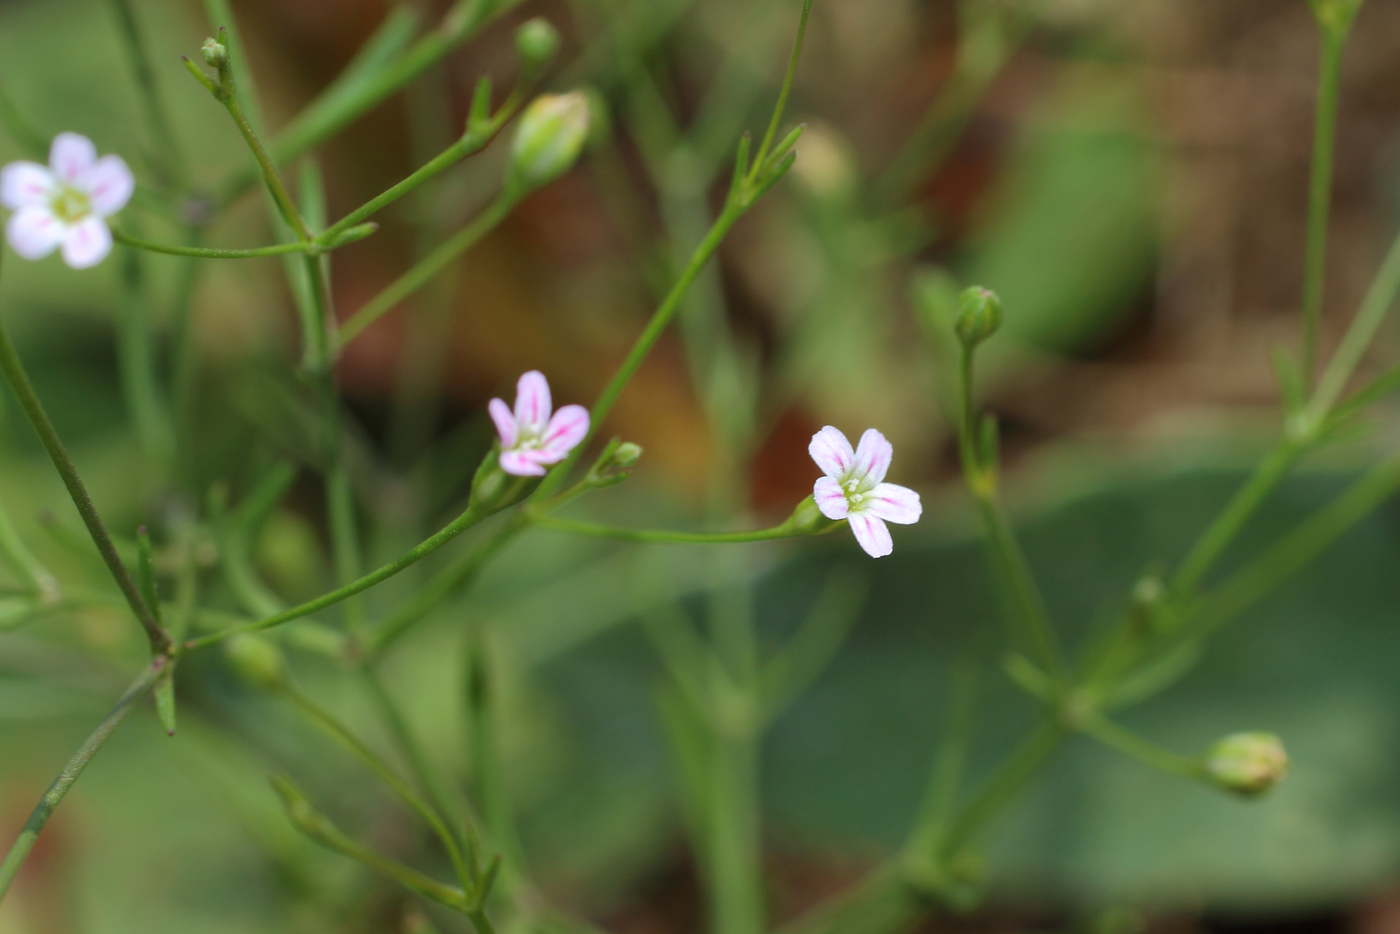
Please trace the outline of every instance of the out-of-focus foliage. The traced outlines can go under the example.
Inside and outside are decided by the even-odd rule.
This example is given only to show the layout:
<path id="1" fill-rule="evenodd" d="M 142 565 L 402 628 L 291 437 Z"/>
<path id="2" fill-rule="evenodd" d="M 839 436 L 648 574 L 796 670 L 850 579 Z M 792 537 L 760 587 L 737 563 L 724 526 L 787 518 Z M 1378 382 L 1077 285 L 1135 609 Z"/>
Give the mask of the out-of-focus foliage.
<path id="1" fill-rule="evenodd" d="M 1043 37 L 940 174 L 893 212 L 872 207 L 866 190 L 950 68 L 951 5 L 821 0 L 796 105 L 815 125 L 794 179 L 740 229 L 682 328 L 717 306 L 743 340 L 725 392 L 769 400 L 756 436 L 755 509 L 783 513 L 811 488 L 805 438 L 819 424 L 883 425 L 926 494 L 926 522 L 873 570 L 844 537 L 796 547 L 747 546 L 738 556 L 581 543 L 540 531 L 513 545 L 470 596 L 441 608 L 423 636 L 396 649 L 385 672 L 435 756 L 460 769 L 462 620 L 481 621 L 505 688 L 509 775 L 535 871 L 564 899 L 600 916 L 628 904 L 641 880 L 676 858 L 684 816 L 655 704 L 660 671 L 635 623 L 675 599 L 693 610 L 708 587 L 754 581 L 764 636 L 788 632 L 838 566 L 869 578 L 870 598 L 833 666 L 779 722 L 765 757 L 764 804 L 774 851 L 797 862 L 870 863 L 900 843 L 926 779 L 954 663 L 975 656 L 987 702 L 974 760 L 985 769 L 1030 721 L 1034 710 L 992 664 L 1003 618 L 943 455 L 932 363 L 907 307 L 905 275 L 917 259 L 999 290 L 1015 345 L 999 361 L 1005 406 L 1027 430 L 1009 437 L 1016 456 L 1060 432 L 1131 430 L 1129 442 L 1017 470 L 1029 553 L 1060 622 L 1104 620 L 1144 567 L 1181 554 L 1240 479 L 1235 469 L 1185 469 L 1179 432 L 1121 412 L 1125 397 L 1155 415 L 1269 400 L 1262 351 L 1271 321 L 1142 317 L 1143 304 L 1193 305 L 1171 291 L 1198 258 L 1166 198 L 1182 194 L 1162 140 L 1175 119 L 1145 78 L 1089 68 L 1137 54 L 1158 70 L 1174 51 L 1134 41 L 1173 13 L 1159 4 L 1048 4 Z M 710 181 L 724 182 L 730 141 L 762 116 L 770 54 L 786 41 L 791 3 L 643 3 L 610 12 L 621 40 L 567 28 L 566 75 L 596 85 L 617 133 L 581 170 L 541 193 L 408 316 L 380 325 L 347 358 L 344 380 L 362 424 L 349 443 L 371 561 L 398 555 L 459 496 L 491 436 L 479 404 L 525 367 L 549 368 L 559 398 L 589 399 L 629 341 L 679 251 L 663 232 L 704 230 Z M 1400 513 L 1388 507 L 1224 636 L 1192 675 L 1126 719 L 1167 746 L 1192 753 L 1229 731 L 1264 728 L 1286 737 L 1296 770 L 1268 800 L 1243 804 L 1146 770 L 1081 739 L 995 837 L 988 868 L 1006 900 L 1288 909 L 1352 899 L 1394 884 L 1400 859 L 1398 581 L 1387 562 L 1400 542 Z M 182 661 L 180 735 L 170 741 L 147 714 L 124 727 L 55 818 L 0 920 L 0 931 L 181 932 L 378 930 L 401 923 L 400 893 L 294 833 L 265 781 L 271 769 L 293 772 L 345 829 L 391 853 L 418 854 L 414 826 L 349 759 L 278 706 L 237 685 L 215 656 Z M 117 262 L 78 276 L 55 263 L 6 265 L 1 309 L 110 526 L 125 538 L 152 515 L 195 511 L 219 482 L 241 495 L 271 462 L 309 460 L 305 410 L 289 370 L 296 333 L 276 262 L 211 267 L 194 303 L 202 358 L 195 453 L 175 485 L 149 470 L 129 429 L 113 350 Z M 55 614 L 0 633 L 0 828 L 9 832 L 115 695 L 144 647 L 116 610 Z M 0 2 L 0 81 L 43 133 L 76 128 L 139 163 L 143 137 L 108 5 L 90 0 Z M 619 431 L 648 450 L 625 499 L 605 493 L 595 511 L 622 525 L 694 519 L 714 441 L 689 380 L 685 348 L 665 343 L 618 410 Z M 7 394 L 0 405 L 0 495 L 41 557 L 72 588 L 110 589 L 57 479 Z M 435 147 L 438 126 L 402 113 L 452 114 L 462 74 L 503 62 L 504 29 L 435 76 L 437 87 L 370 116 L 349 145 L 380 135 L 359 164 L 333 146 L 327 158 L 333 200 L 359 204 Z M 208 31 L 197 8 L 166 0 L 138 4 L 185 147 L 211 181 L 247 157 L 227 122 L 176 64 Z M 501 165 L 493 150 L 434 195 L 389 216 L 378 239 L 345 250 L 338 303 L 353 308 L 418 251 L 410 220 L 450 230 Z M 321 65 L 296 58 L 337 14 L 334 3 L 244 4 L 266 109 L 281 117 Z M 295 601 L 324 590 L 330 575 L 317 491 L 297 488 L 249 551 L 278 600 Z M 1273 539 L 1337 491 L 1361 458 L 1350 454 L 1289 484 L 1240 544 L 1240 553 Z M 299 657 L 301 680 L 373 742 L 389 749 L 375 712 L 332 663 Z M 666 62 L 659 103 L 704 129 L 691 148 L 671 150 L 626 72 L 631 57 Z M 1246 416 L 1188 453 L 1231 466 L 1257 426 Z M 217 234 L 223 243 L 263 242 L 263 207 L 251 198 Z M 1247 271 L 1220 274 L 1252 309 L 1279 306 Z M 392 607 L 426 579 L 417 569 L 370 595 L 371 609 Z M 1246 252 L 1294 263 L 1293 252 L 1250 226 Z M 616 5 L 581 2 L 542 11 L 584 25 Z M 178 288 L 178 262 L 142 257 L 162 296 Z M 1141 350 L 1130 331 L 1177 327 L 1180 340 Z M 429 406 L 415 396 L 414 377 L 443 399 Z M 1102 371 L 1063 360 L 1103 352 Z M 0 163 L 28 154 L 0 137 Z M 1377 178 L 1354 172 L 1348 184 L 1371 192 Z M 211 602 L 234 605 L 217 580 Z M 718 75 L 726 95 L 700 93 Z"/>

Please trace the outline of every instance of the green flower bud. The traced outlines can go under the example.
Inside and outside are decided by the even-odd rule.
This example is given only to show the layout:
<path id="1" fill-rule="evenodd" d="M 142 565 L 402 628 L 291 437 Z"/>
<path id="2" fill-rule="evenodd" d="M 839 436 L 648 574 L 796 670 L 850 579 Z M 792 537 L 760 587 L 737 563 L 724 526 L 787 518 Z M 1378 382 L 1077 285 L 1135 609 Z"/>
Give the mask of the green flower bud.
<path id="1" fill-rule="evenodd" d="M 549 21 L 541 17 L 536 17 L 526 22 L 516 30 L 515 37 L 516 49 L 528 73 L 537 71 L 550 61 L 557 53 L 561 42 L 559 33 Z"/>
<path id="2" fill-rule="evenodd" d="M 250 633 L 242 633 L 234 636 L 227 640 L 224 647 L 225 655 L 232 668 L 246 681 L 253 686 L 268 691 L 278 690 L 286 684 L 286 663 L 280 648 L 268 638 Z"/>
<path id="3" fill-rule="evenodd" d="M 519 502 L 534 488 L 540 478 L 518 476 L 507 473 L 500 465 L 500 445 L 493 446 L 476 470 L 472 483 L 469 507 L 483 515 L 491 515 Z"/>
<path id="4" fill-rule="evenodd" d="M 527 190 L 539 187 L 558 178 L 570 169 L 579 156 L 588 135 L 590 113 L 587 98 L 582 92 L 572 92 L 559 95 L 542 95 L 528 106 L 522 116 L 512 147 L 512 159 L 508 174 L 508 183 Z"/>
<path id="5" fill-rule="evenodd" d="M 1001 301 L 995 293 L 982 287 L 972 287 L 963 291 L 959 299 L 955 331 L 964 348 L 971 349 L 994 335 L 1001 325 L 1002 319 Z"/>
<path id="6" fill-rule="evenodd" d="M 629 469 L 637 464 L 644 450 L 637 444 L 630 442 L 623 442 L 614 453 L 612 463 L 621 469 Z"/>
<path id="7" fill-rule="evenodd" d="M 1215 782 L 1226 789 L 1245 796 L 1259 795 L 1271 789 L 1286 776 L 1291 764 L 1280 739 L 1273 734 L 1262 732 L 1244 732 L 1226 736 L 1211 747 L 1206 760 L 1206 771 Z"/>
<path id="8" fill-rule="evenodd" d="M 805 535 L 819 535 L 833 530 L 841 523 L 837 520 L 833 520 L 823 515 L 817 506 L 813 496 L 809 496 L 798 504 L 789 518 L 785 523 L 794 534 Z"/>
<path id="9" fill-rule="evenodd" d="M 213 38 L 208 38 L 204 43 L 201 49 L 202 56 L 208 65 L 220 70 L 228 66 L 228 50 L 226 46 Z"/>

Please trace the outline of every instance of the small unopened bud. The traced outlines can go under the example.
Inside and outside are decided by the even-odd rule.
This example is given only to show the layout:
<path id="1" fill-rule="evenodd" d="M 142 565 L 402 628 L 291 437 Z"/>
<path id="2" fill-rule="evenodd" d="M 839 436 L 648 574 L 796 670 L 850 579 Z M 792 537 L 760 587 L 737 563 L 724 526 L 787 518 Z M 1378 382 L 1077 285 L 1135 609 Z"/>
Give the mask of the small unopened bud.
<path id="1" fill-rule="evenodd" d="M 624 442 L 615 436 L 605 447 L 588 473 L 585 483 L 592 488 L 604 488 L 618 484 L 629 478 L 631 469 L 639 462 L 643 450 L 640 446 L 630 442 Z"/>
<path id="2" fill-rule="evenodd" d="M 581 91 L 558 95 L 542 95 L 529 105 L 521 117 L 519 127 L 512 146 L 512 158 L 507 181 L 526 190 L 541 186 L 558 178 L 570 169 L 579 156 L 588 135 L 590 113 L 587 97 Z"/>
<path id="3" fill-rule="evenodd" d="M 273 774 L 270 780 L 276 793 L 282 801 L 288 817 L 292 824 L 304 833 L 316 839 L 324 836 L 328 826 L 326 821 L 315 809 L 298 786 L 288 778 L 279 774 Z"/>
<path id="4" fill-rule="evenodd" d="M 232 636 L 225 644 L 225 655 L 232 668 L 248 683 L 263 690 L 276 691 L 286 684 L 286 664 L 280 648 L 268 638 L 249 633 Z"/>
<path id="5" fill-rule="evenodd" d="M 637 464 L 644 450 L 637 444 L 630 442 L 623 442 L 614 453 L 612 459 L 612 464 L 621 469 L 629 469 Z"/>
<path id="6" fill-rule="evenodd" d="M 809 496 L 798 504 L 785 524 L 796 535 L 817 535 L 826 533 L 836 528 L 840 523 L 823 515 L 817 506 L 813 496 Z"/>
<path id="7" fill-rule="evenodd" d="M 202 56 L 208 65 L 221 70 L 228 65 L 228 50 L 226 46 L 213 38 L 208 38 L 204 43 L 201 49 Z"/>
<path id="8" fill-rule="evenodd" d="M 1290 762 L 1280 739 L 1273 734 L 1262 732 L 1244 732 L 1226 736 L 1211 747 L 1206 760 L 1206 772 L 1216 783 L 1229 790 L 1245 796 L 1255 796 L 1268 791 L 1285 777 L 1290 767 Z"/>
<path id="9" fill-rule="evenodd" d="M 509 474 L 500 466 L 500 450 L 498 444 L 493 446 L 479 466 L 473 478 L 469 503 L 469 508 L 484 516 L 493 514 L 519 502 L 526 496 L 538 481 L 538 477 L 525 477 Z"/>
<path id="10" fill-rule="evenodd" d="M 1002 323 L 1002 310 L 1001 301 L 995 293 L 982 287 L 972 287 L 963 291 L 959 299 L 955 331 L 963 346 L 969 350 L 986 340 L 996 333 Z"/>
<path id="11" fill-rule="evenodd" d="M 515 34 L 515 45 L 527 73 L 538 71 L 557 54 L 560 44 L 560 34 L 549 21 L 541 17 L 537 17 L 528 21 L 518 28 Z"/>

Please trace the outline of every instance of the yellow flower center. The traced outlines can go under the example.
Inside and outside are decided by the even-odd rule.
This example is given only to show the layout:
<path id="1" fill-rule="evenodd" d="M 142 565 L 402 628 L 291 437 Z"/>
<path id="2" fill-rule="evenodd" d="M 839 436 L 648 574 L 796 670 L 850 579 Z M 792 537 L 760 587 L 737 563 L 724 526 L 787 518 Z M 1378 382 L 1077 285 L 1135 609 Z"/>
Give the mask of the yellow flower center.
<path id="1" fill-rule="evenodd" d="M 68 185 L 60 183 L 51 201 L 51 209 L 55 216 L 68 223 L 74 223 L 92 214 L 92 206 L 90 198 L 84 193 Z"/>

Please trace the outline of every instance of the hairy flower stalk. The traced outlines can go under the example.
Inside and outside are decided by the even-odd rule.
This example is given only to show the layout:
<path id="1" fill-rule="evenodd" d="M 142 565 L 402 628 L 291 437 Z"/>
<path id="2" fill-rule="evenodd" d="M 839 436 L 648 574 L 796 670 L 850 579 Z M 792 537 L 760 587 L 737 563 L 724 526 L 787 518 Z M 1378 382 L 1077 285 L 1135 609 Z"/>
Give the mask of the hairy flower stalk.
<path id="1" fill-rule="evenodd" d="M 818 508 L 829 520 L 847 520 L 858 542 L 867 553 L 877 558 L 886 556 L 893 552 L 893 542 L 886 523 L 915 524 L 923 511 L 919 495 L 906 487 L 884 482 L 893 456 L 893 447 L 878 430 L 868 429 L 854 451 L 842 431 L 827 425 L 814 435 L 809 446 L 809 454 L 826 475 L 816 481 L 813 495 Z"/>
<path id="2" fill-rule="evenodd" d="M 112 250 L 112 234 L 106 220 L 126 206 L 134 191 L 134 176 L 120 156 L 110 155 L 99 158 L 92 140 L 75 133 L 61 133 L 53 140 L 48 167 L 27 161 L 12 162 L 0 172 L 0 202 L 13 213 L 6 227 L 7 239 L 17 254 L 28 260 L 39 260 L 59 249 L 66 264 L 77 270 L 98 265 Z"/>

